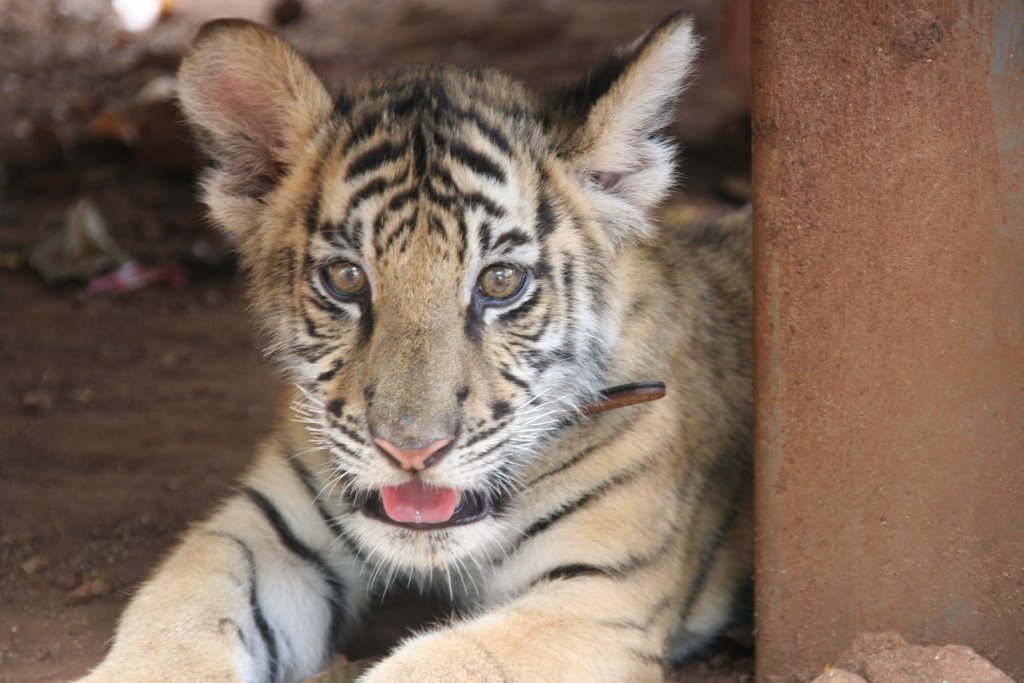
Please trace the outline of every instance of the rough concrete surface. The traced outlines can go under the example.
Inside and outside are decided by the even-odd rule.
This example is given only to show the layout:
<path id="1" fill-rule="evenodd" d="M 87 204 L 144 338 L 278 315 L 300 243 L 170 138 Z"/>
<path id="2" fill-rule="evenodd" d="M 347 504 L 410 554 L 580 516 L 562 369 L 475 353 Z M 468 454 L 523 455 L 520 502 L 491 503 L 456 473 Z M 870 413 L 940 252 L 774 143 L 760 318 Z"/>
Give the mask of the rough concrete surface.
<path id="1" fill-rule="evenodd" d="M 1024 4 L 1017 0 L 874 0 L 870 2 L 766 2 L 753 4 L 753 132 L 757 574 L 758 679 L 798 670 L 819 673 L 861 632 L 898 631 L 914 642 L 967 644 L 1015 677 L 1024 680 L 1024 232 Z"/>

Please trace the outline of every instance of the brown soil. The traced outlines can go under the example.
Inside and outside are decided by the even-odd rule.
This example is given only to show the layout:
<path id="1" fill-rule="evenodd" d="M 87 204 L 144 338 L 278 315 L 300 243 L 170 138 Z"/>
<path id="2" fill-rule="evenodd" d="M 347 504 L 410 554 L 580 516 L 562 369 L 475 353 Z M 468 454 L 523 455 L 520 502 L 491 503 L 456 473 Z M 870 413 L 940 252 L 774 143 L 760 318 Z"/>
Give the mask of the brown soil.
<path id="1" fill-rule="evenodd" d="M 78 676 L 99 660 L 131 591 L 183 530 L 227 490 L 275 419 L 280 388 L 260 355 L 244 310 L 240 281 L 227 259 L 198 265 L 192 253 L 201 240 L 223 250 L 193 199 L 195 158 L 181 140 L 175 111 L 134 101 L 138 90 L 157 76 L 170 74 L 198 24 L 214 16 L 240 15 L 263 20 L 271 15 L 268 2 L 179 0 L 174 13 L 151 32 L 137 37 L 120 31 L 104 0 L 10 0 L 0 5 L 0 481 L 0 682 L 57 680 Z M 567 82 L 598 61 L 608 46 L 628 40 L 681 5 L 693 10 L 707 39 L 700 79 L 691 90 L 677 131 L 690 150 L 684 168 L 689 199 L 708 205 L 716 193 L 743 194 L 745 161 L 741 117 L 745 99 L 722 56 L 723 17 L 712 0 L 571 3 L 566 0 L 452 0 L 446 3 L 405 0 L 355 0 L 345 3 L 306 1 L 303 17 L 282 29 L 332 82 L 370 68 L 432 61 L 498 65 L 541 87 Z M 88 296 L 79 285 L 47 286 L 23 261 L 46 215 L 87 194 L 98 203 L 116 240 L 137 257 L 153 263 L 189 263 L 190 285 L 184 290 L 156 287 L 117 297 Z M 687 680 L 725 683 L 751 679 L 750 656 L 727 651 L 678 673 Z"/>

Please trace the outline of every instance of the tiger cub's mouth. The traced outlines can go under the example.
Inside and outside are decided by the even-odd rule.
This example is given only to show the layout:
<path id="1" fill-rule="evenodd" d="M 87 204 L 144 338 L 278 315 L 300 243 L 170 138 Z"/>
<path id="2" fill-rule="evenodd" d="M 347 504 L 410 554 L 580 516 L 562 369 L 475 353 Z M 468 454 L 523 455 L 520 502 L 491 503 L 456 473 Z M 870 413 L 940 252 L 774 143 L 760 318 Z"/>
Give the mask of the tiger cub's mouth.
<path id="1" fill-rule="evenodd" d="M 365 493 L 357 497 L 356 505 L 362 513 L 374 519 L 406 528 L 417 530 L 430 530 L 462 525 L 478 521 L 492 512 L 492 504 L 488 496 L 472 491 L 460 491 L 456 489 L 435 487 L 424 484 L 420 479 L 414 479 L 408 483 Z"/>

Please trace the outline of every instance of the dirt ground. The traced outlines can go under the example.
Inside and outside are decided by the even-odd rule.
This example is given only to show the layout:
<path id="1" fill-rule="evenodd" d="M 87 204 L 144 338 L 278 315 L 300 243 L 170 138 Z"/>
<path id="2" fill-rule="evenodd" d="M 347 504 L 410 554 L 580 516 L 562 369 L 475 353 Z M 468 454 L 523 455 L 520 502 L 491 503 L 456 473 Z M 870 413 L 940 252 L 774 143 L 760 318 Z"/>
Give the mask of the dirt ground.
<path id="1" fill-rule="evenodd" d="M 260 354 L 244 309 L 241 279 L 193 198 L 197 157 L 182 140 L 177 113 L 168 101 L 138 96 L 143 87 L 170 73 L 201 21 L 230 14 L 269 22 L 272 4 L 239 0 L 181 0 L 155 29 L 135 36 L 120 29 L 105 0 L 8 0 L 0 4 L 0 682 L 64 680 L 80 675 L 99 660 L 131 591 L 183 530 L 227 490 L 274 422 L 280 387 Z M 743 198 L 747 185 L 744 125 L 745 90 L 724 55 L 725 17 L 719 3 L 709 0 L 588 1 L 550 0 L 351 0 L 346 3 L 305 0 L 302 15 L 282 28 L 331 84 L 370 69 L 430 61 L 499 65 L 537 86 L 549 87 L 576 79 L 612 45 L 626 41 L 682 5 L 694 12 L 707 42 L 698 80 L 689 92 L 675 131 L 687 147 L 682 169 L 687 181 L 677 201 L 709 205 Z M 190 280 L 184 289 L 158 286 L 119 296 L 91 296 L 79 285 L 47 285 L 24 259 L 48 219 L 86 194 L 94 200 L 118 243 L 146 263 L 182 265 Z M 752 680 L 750 653 L 732 646 L 675 674 L 679 680 L 726 683 Z"/>

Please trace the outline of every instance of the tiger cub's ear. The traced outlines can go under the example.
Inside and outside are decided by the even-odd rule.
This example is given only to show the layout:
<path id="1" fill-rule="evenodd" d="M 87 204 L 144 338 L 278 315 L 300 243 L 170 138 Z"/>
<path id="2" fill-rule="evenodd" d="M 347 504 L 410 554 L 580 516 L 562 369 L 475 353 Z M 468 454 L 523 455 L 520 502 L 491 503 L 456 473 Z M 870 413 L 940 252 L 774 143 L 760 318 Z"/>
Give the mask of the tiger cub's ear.
<path id="1" fill-rule="evenodd" d="M 602 67 L 589 75 L 583 83 L 555 99 L 549 112 L 549 126 L 564 158 L 568 159 L 590 204 L 606 227 L 613 244 L 649 229 L 648 212 L 665 197 L 673 182 L 675 146 L 658 135 L 675 117 L 677 97 L 684 85 L 699 51 L 699 41 L 694 32 L 692 19 L 681 13 L 677 13 L 626 48 L 611 55 Z"/>
<path id="2" fill-rule="evenodd" d="M 276 186 L 303 151 L 316 129 L 329 119 L 332 109 L 331 98 L 308 64 L 293 48 L 272 32 L 256 24 L 241 20 L 217 20 L 203 26 L 183 60 L 178 77 L 179 98 L 186 116 L 197 131 L 201 143 L 218 164 L 205 178 L 206 201 L 219 224 L 229 231 L 242 234 L 256 222 L 261 199 Z"/>

